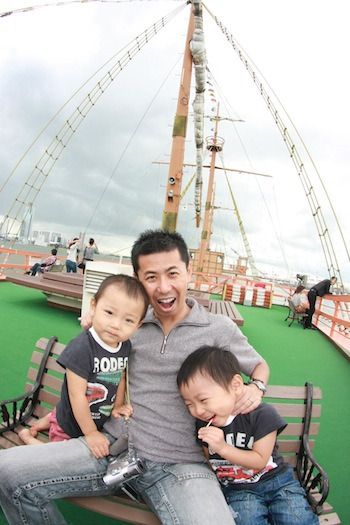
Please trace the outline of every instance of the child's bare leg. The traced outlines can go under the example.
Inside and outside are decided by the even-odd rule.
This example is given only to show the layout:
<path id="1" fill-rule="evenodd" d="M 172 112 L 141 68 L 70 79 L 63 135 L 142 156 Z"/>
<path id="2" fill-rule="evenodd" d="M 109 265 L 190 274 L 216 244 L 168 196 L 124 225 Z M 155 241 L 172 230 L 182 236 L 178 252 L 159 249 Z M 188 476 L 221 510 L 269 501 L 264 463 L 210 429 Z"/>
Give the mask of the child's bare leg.
<path id="1" fill-rule="evenodd" d="M 22 429 L 18 434 L 21 439 L 25 444 L 29 445 L 38 444 L 42 444 L 41 440 L 35 439 L 39 431 L 46 430 L 50 428 L 50 419 L 51 413 L 48 413 L 47 415 L 37 421 L 31 428 L 27 429 Z"/>
<path id="2" fill-rule="evenodd" d="M 50 418 L 52 413 L 50 412 L 45 416 L 37 421 L 37 422 L 33 424 L 30 430 L 31 434 L 35 437 L 39 431 L 46 430 L 50 428 Z"/>
<path id="3" fill-rule="evenodd" d="M 30 431 L 29 429 L 22 429 L 18 434 L 21 440 L 27 445 L 44 444 L 43 442 L 34 437 L 33 436 Z"/>

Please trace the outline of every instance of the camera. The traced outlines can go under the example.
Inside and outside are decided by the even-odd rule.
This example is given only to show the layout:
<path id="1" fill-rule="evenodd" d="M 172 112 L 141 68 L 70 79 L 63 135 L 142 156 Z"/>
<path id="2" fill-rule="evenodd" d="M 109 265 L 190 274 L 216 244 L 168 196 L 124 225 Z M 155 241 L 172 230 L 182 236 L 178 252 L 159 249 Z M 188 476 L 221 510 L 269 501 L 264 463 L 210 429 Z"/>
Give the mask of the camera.
<path id="1" fill-rule="evenodd" d="M 127 482 L 141 474 L 145 472 L 145 465 L 142 459 L 138 458 L 134 451 L 131 455 L 129 451 L 121 454 L 116 458 L 111 460 L 108 466 L 107 471 L 103 478 L 104 483 L 109 486 L 120 485 Z"/>

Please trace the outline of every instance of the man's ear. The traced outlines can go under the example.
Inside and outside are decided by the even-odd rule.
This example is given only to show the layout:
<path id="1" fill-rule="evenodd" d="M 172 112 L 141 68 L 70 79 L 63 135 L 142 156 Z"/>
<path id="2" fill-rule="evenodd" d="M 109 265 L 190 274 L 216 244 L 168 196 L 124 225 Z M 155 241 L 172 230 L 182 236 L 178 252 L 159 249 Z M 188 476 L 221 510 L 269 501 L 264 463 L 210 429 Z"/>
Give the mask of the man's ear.
<path id="1" fill-rule="evenodd" d="M 188 282 L 190 282 L 192 274 L 193 268 L 192 269 L 192 264 L 190 261 L 187 268 L 188 278 Z"/>

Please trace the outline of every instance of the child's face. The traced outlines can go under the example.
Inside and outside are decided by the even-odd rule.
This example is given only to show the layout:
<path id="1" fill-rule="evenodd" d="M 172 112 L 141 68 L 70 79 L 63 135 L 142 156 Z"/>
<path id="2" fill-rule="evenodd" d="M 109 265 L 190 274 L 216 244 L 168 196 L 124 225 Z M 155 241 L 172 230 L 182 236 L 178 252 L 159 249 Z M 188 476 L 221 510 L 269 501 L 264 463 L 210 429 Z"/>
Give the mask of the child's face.
<path id="1" fill-rule="evenodd" d="M 91 304 L 92 325 L 95 330 L 103 342 L 112 347 L 117 347 L 119 343 L 128 340 L 135 331 L 141 325 L 141 319 L 144 309 L 144 302 L 141 297 L 136 299 L 128 296 L 119 286 L 111 285 L 106 288 L 96 304 L 95 299 L 92 299 Z"/>
<path id="2" fill-rule="evenodd" d="M 207 375 L 204 375 L 199 372 L 192 377 L 187 385 L 183 384 L 180 388 L 180 392 L 192 416 L 198 419 L 209 422 L 212 418 L 212 424 L 216 426 L 223 426 L 226 422 L 228 418 L 233 412 L 237 397 L 241 392 L 243 381 L 240 375 L 233 376 L 232 380 L 227 389 L 215 381 Z"/>

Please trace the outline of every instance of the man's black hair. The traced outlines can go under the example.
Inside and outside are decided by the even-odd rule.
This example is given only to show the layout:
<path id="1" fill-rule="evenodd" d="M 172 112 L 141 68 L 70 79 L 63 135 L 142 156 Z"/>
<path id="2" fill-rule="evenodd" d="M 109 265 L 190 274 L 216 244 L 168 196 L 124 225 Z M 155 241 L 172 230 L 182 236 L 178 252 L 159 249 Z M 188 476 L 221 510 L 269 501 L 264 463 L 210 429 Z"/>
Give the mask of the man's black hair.
<path id="1" fill-rule="evenodd" d="M 143 255 L 149 255 L 154 253 L 169 252 L 176 249 L 179 251 L 181 260 L 185 263 L 187 268 L 189 264 L 189 255 L 186 243 L 181 235 L 176 232 L 170 232 L 166 230 L 159 229 L 157 230 L 147 230 L 139 235 L 133 246 L 131 253 L 131 260 L 135 274 L 137 275 L 139 268 L 139 257 Z"/>
<path id="2" fill-rule="evenodd" d="M 53 248 L 51 251 L 51 254 L 55 256 L 57 253 L 57 249 Z"/>
<path id="3" fill-rule="evenodd" d="M 241 373 L 237 358 L 229 351 L 219 347 L 204 345 L 193 352 L 185 359 L 180 368 L 177 375 L 177 384 L 179 389 L 184 385 L 188 385 L 189 382 L 198 372 L 203 375 L 211 377 L 218 384 L 227 389 L 234 375 Z"/>

